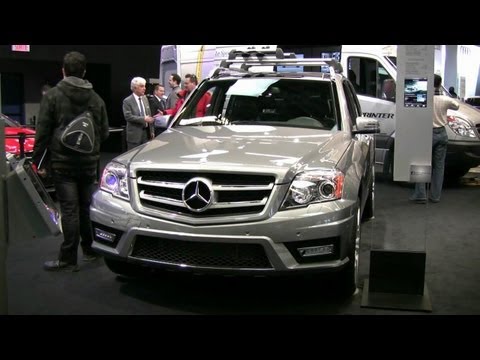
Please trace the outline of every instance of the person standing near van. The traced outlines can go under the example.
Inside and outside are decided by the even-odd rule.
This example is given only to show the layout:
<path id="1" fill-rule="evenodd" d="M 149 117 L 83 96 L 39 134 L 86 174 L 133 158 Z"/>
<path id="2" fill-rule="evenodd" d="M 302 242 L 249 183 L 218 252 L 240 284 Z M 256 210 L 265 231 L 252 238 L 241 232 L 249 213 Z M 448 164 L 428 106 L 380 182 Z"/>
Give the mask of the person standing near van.
<path id="1" fill-rule="evenodd" d="M 392 78 L 388 78 L 383 81 L 383 86 L 382 99 L 388 100 L 394 102 L 395 100 L 396 91 L 395 82 Z"/>
<path id="2" fill-rule="evenodd" d="M 455 91 L 454 87 L 452 86 L 450 87 L 449 88 L 449 93 L 456 99 L 458 99 L 459 98 Z"/>
<path id="3" fill-rule="evenodd" d="M 184 84 L 185 88 L 178 93 L 178 99 L 173 109 L 168 109 L 163 113 L 171 116 L 175 116 L 175 115 L 181 107 L 191 93 L 195 90 L 198 85 L 198 79 L 196 75 L 192 74 L 185 74 Z M 201 117 L 205 116 L 208 104 L 210 103 L 211 98 L 211 94 L 207 91 L 198 102 L 195 114 L 196 117 Z"/>
<path id="4" fill-rule="evenodd" d="M 178 74 L 174 73 L 175 74 L 170 75 L 168 80 L 171 91 L 167 98 L 166 103 L 166 109 L 174 109 L 178 99 L 178 94 L 181 90 L 180 84 L 181 82 L 181 78 Z"/>
<path id="5" fill-rule="evenodd" d="M 441 84 L 442 80 L 441 76 L 434 74 L 434 83 L 435 91 L 433 107 L 433 123 L 432 146 L 432 171 L 429 200 L 437 204 L 440 200 L 444 177 L 445 160 L 447 151 L 448 137 L 445 126 L 448 126 L 447 121 L 447 109 L 459 110 L 459 103 L 455 100 L 442 94 Z M 426 183 L 416 183 L 414 193 L 409 199 L 418 203 L 426 203 Z"/>

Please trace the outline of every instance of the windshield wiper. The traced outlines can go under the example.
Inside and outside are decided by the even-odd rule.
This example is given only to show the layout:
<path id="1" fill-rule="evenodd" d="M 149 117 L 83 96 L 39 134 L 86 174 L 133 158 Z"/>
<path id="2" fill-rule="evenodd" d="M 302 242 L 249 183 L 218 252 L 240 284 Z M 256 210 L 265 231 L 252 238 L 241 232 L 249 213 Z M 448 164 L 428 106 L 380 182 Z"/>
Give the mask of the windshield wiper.
<path id="1" fill-rule="evenodd" d="M 201 117 L 189 119 L 181 119 L 179 125 L 200 126 L 211 124 L 226 125 L 230 124 L 230 121 L 226 118 L 222 118 L 220 114 L 217 116 L 211 116 Z"/>

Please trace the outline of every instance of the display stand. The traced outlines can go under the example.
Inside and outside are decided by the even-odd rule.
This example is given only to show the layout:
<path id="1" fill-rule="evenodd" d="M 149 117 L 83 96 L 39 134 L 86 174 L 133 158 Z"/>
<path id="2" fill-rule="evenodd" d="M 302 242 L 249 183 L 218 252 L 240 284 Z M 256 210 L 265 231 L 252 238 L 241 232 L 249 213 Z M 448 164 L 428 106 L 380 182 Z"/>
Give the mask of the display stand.
<path id="1" fill-rule="evenodd" d="M 427 197 L 409 200 L 412 196 L 413 188 L 404 193 L 405 198 L 393 206 L 405 209 L 393 219 L 388 209 L 384 209 L 384 217 L 389 219 L 388 223 L 380 224 L 374 233 L 377 238 L 375 246 L 370 249 L 370 268 L 369 277 L 364 284 L 361 306 L 365 307 L 432 312 L 432 307 L 427 287 L 425 283 L 425 273 L 429 209 Z M 433 45 L 398 45 L 397 50 L 395 125 L 394 168 L 394 180 L 415 183 L 429 183 L 431 176 L 432 136 L 435 49 Z"/>
<path id="2" fill-rule="evenodd" d="M 370 257 L 370 268 L 369 279 L 365 279 L 361 305 L 363 307 L 405 310 L 431 312 L 432 308 L 429 293 L 425 281 L 425 270 L 426 252 L 406 251 L 371 250 Z"/>

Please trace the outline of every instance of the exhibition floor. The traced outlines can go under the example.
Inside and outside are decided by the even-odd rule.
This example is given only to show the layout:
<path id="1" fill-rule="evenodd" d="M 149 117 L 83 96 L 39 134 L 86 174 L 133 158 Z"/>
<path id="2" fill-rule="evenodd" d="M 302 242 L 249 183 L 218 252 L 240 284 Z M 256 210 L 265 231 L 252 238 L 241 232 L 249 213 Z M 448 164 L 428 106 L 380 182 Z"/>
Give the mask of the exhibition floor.
<path id="1" fill-rule="evenodd" d="M 80 260 L 80 271 L 76 273 L 55 273 L 44 271 L 42 267 L 44 261 L 55 259 L 61 242 L 60 238 L 25 239 L 9 245 L 7 260 L 7 275 L 9 314 L 36 315 L 84 314 L 99 315 L 197 315 L 278 314 L 308 315 L 313 314 L 375 314 L 379 315 L 428 314 L 440 315 L 451 314 L 480 314 L 480 173 L 475 168 L 461 183 L 446 186 L 440 203 L 421 205 L 408 202 L 411 186 L 378 180 L 376 186 L 376 218 L 364 224 L 360 262 L 360 276 L 362 281 L 368 277 L 370 248 L 427 250 L 426 281 L 433 308 L 432 313 L 366 308 L 361 307 L 362 288 L 351 298 L 343 298 L 333 295 L 327 281 L 315 278 L 226 278 L 174 273 L 163 273 L 140 279 L 127 279 L 115 275 L 106 267 L 102 258 L 93 263 L 85 263 Z"/>

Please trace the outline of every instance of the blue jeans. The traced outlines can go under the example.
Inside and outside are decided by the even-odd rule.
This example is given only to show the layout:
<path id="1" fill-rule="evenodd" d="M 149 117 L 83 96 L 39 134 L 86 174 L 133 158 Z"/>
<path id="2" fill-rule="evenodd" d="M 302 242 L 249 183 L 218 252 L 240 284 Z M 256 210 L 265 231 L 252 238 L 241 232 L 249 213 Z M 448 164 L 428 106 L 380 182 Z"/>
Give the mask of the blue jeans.
<path id="1" fill-rule="evenodd" d="M 432 146 L 432 172 L 430 190 L 430 200 L 437 202 L 440 200 L 444 177 L 445 161 L 447 151 L 448 137 L 445 127 L 433 129 Z M 415 190 L 412 198 L 417 199 L 426 199 L 426 183 L 415 183 Z"/>
<path id="2" fill-rule="evenodd" d="M 91 247 L 93 239 L 92 228 L 89 213 L 89 209 L 93 193 L 97 187 L 97 172 L 96 168 L 90 169 L 52 169 L 53 180 L 55 185 L 56 195 L 60 205 L 61 218 L 64 240 L 61 246 L 59 256 L 59 260 L 71 264 L 77 264 L 78 245 L 80 243 L 84 253 L 92 252 Z"/>

